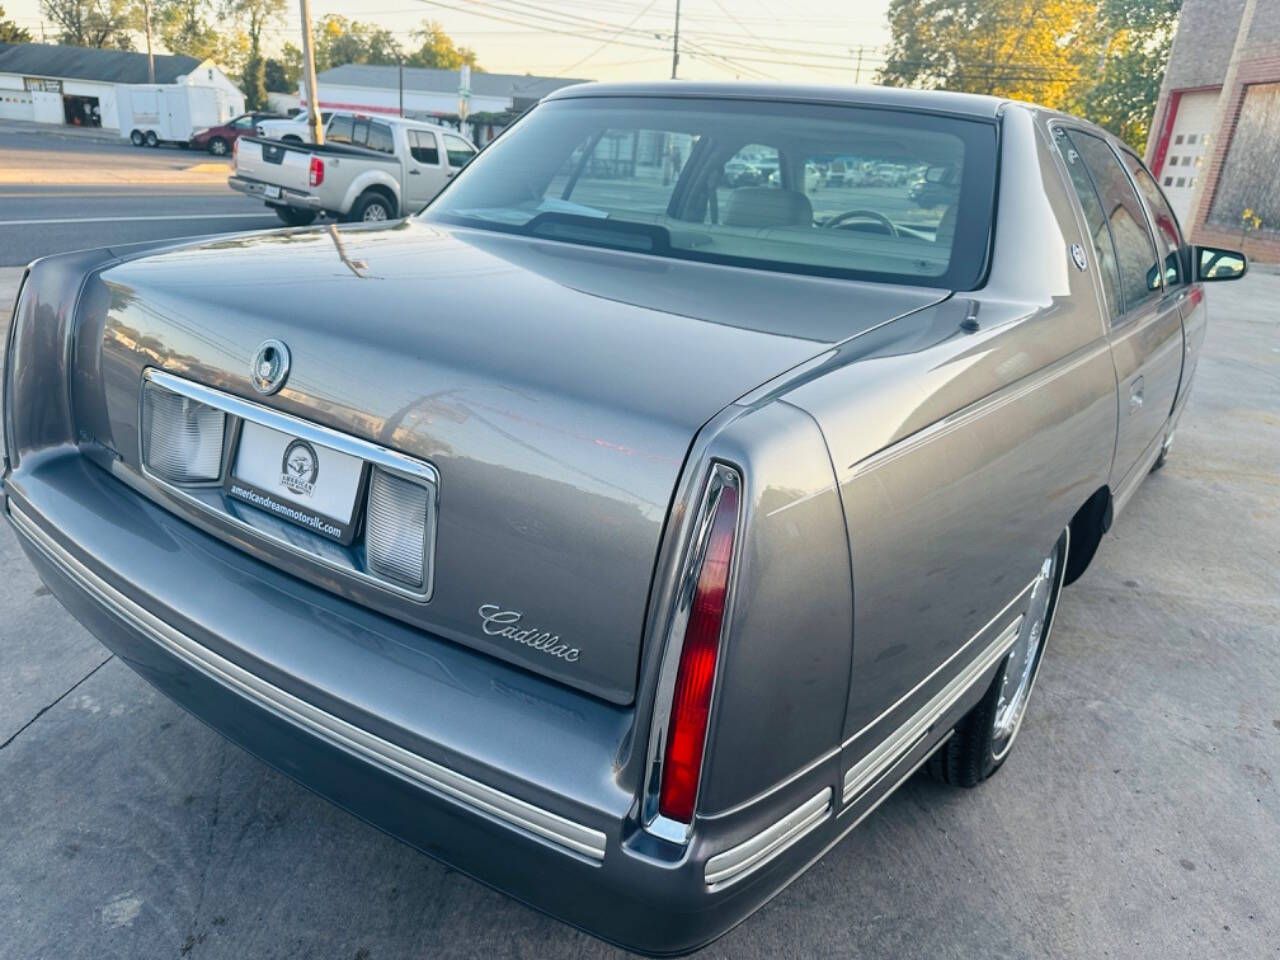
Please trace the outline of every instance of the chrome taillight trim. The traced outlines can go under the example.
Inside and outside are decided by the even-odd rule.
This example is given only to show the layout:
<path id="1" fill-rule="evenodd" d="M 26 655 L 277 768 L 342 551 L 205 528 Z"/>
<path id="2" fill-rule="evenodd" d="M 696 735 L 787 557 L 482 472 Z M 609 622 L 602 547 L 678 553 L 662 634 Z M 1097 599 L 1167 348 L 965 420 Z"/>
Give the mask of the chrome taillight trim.
<path id="1" fill-rule="evenodd" d="M 723 888 L 761 869 L 831 817 L 833 789 L 829 786 L 770 826 L 745 841 L 710 858 L 704 867 L 704 879 L 708 888 L 714 890 Z"/>
<path id="2" fill-rule="evenodd" d="M 679 844 L 688 842 L 693 823 L 683 823 L 662 815 L 657 808 L 662 780 L 664 755 L 677 676 L 693 598 L 708 544 L 721 492 L 728 485 L 739 492 L 738 513 L 728 578 L 727 593 L 720 635 L 721 649 L 731 620 L 740 542 L 746 509 L 742 499 L 743 483 L 739 470 L 718 460 L 712 463 L 700 498 L 690 542 L 685 552 L 674 600 L 669 618 L 650 727 L 641 815 L 644 829 L 655 836 Z M 714 713 L 721 671 L 717 668 L 710 709 Z M 706 755 L 705 750 L 703 760 L 705 771 Z"/>
<path id="3" fill-rule="evenodd" d="M 465 807 L 598 863 L 604 860 L 607 840 L 605 833 L 529 803 L 401 747 L 332 714 L 268 682 L 217 653 L 167 623 L 119 591 L 67 551 L 11 498 L 8 511 L 16 529 L 57 568 L 110 612 L 181 661 L 248 700 L 317 737 L 395 775 L 411 781 Z"/>
<path id="4" fill-rule="evenodd" d="M 434 587 L 436 532 L 438 527 L 439 475 L 433 466 L 378 445 L 153 368 L 146 368 L 143 378 L 171 391 L 224 411 L 241 421 L 249 421 L 329 447 L 377 466 L 392 474 L 427 487 L 430 537 L 426 547 L 424 581 L 421 589 L 412 589 L 355 567 L 344 565 L 317 553 L 304 550 L 287 540 L 215 507 L 189 491 L 199 488 L 201 484 L 177 484 L 149 470 L 144 462 L 139 464 L 143 476 L 157 487 L 200 512 L 255 538 L 260 538 L 293 556 L 312 562 L 383 591 L 421 603 L 431 600 Z M 139 406 L 138 449 L 143 450 L 141 406 Z M 231 469 L 230 450 L 224 453 L 223 476 Z M 238 426 L 227 431 L 228 439 L 238 432 Z"/>

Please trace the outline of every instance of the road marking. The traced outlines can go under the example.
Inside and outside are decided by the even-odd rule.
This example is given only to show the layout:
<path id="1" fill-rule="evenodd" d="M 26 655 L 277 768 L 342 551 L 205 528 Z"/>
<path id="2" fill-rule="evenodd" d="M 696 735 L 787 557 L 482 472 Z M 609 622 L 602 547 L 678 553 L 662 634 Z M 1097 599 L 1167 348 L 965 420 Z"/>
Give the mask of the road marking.
<path id="1" fill-rule="evenodd" d="M 75 218 L 58 218 L 7 220 L 0 220 L 0 226 L 36 225 L 45 224 L 106 223 L 117 222 L 202 220 L 211 219 L 255 219 L 270 216 L 263 213 L 225 213 L 207 214 L 195 213 L 190 214 Z"/>

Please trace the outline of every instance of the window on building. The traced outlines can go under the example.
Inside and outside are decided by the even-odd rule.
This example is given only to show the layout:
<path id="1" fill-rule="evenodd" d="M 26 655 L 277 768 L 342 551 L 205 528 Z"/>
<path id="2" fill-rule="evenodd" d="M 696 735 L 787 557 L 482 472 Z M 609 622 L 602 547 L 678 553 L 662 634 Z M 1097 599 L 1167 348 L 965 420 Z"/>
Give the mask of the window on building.
<path id="1" fill-rule="evenodd" d="M 1130 312 L 1162 293 L 1160 264 L 1144 211 L 1130 179 L 1119 159 L 1106 142 L 1092 135 L 1072 130 L 1069 135 L 1072 143 L 1080 153 L 1097 188 L 1115 246 L 1125 313 Z"/>
<path id="2" fill-rule="evenodd" d="M 1175 137 L 1175 144 L 1180 145 L 1184 143 L 1184 136 L 1180 134 Z"/>
<path id="3" fill-rule="evenodd" d="M 1197 140 L 1197 134 L 1188 134 L 1186 142 L 1190 145 L 1196 144 Z"/>
<path id="4" fill-rule="evenodd" d="M 1191 165 L 1192 161 L 1192 157 L 1188 155 L 1182 158 L 1182 165 L 1187 166 Z"/>
<path id="5" fill-rule="evenodd" d="M 1177 166 L 1179 163 L 1179 158 L 1177 155 L 1169 156 L 1169 166 Z"/>
<path id="6" fill-rule="evenodd" d="M 1173 185 L 1173 177 L 1169 176 L 1166 176 L 1163 181 L 1164 186 L 1168 187 Z"/>
<path id="7" fill-rule="evenodd" d="M 1186 178 L 1180 177 L 1175 182 L 1176 187 L 1181 187 L 1185 186 L 1186 182 Z"/>
<path id="8" fill-rule="evenodd" d="M 1197 179 L 1193 177 L 1188 180 L 1188 187 L 1194 187 L 1196 180 Z"/>

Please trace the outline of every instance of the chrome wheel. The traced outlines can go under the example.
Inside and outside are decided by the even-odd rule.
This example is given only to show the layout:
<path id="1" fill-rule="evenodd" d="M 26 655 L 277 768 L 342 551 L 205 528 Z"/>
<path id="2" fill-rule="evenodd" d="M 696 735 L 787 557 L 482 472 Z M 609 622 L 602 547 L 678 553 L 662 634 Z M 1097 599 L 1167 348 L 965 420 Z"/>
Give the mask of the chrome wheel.
<path id="1" fill-rule="evenodd" d="M 1032 590 L 1032 595 L 1018 636 L 1008 656 L 996 704 L 992 737 L 993 759 L 998 763 L 1009 750 L 1023 718 L 1036 675 L 1045 640 L 1050 628 L 1061 577 L 1060 552 L 1057 547 L 1043 562 Z"/>

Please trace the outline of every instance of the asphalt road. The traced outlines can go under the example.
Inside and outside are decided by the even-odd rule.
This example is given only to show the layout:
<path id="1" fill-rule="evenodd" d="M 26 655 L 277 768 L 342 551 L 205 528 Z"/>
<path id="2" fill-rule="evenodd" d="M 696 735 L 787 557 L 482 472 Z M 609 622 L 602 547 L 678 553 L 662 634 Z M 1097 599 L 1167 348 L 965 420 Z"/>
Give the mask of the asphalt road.
<path id="1" fill-rule="evenodd" d="M 22 265 L 38 257 L 53 253 L 106 245 L 234 231 L 280 227 L 278 219 L 261 204 L 231 192 L 221 174 L 193 174 L 186 183 L 127 182 L 100 184 L 61 182 L 96 171 L 122 179 L 135 170 L 138 177 L 181 176 L 191 166 L 216 162 L 209 155 L 178 149 L 140 149 L 129 146 L 70 139 L 54 139 L 43 135 L 0 132 L 0 172 L 19 171 L 24 183 L 0 182 L 0 267 Z"/>
<path id="2" fill-rule="evenodd" d="M 1256 273 L 1210 291 L 1211 324 L 1193 398 L 1170 463 L 1143 485 L 1104 543 L 1088 575 L 1065 592 L 1042 674 L 1016 749 L 1000 774 L 973 792 L 953 791 L 918 776 L 772 903 L 701 955 L 710 958 L 838 957 L 845 958 L 1260 958 L 1280 956 L 1280 471 L 1280 277 Z M 230 745 L 152 690 L 80 628 L 39 583 L 6 524 L 0 524 L 0 952 L 0 958 L 320 958 L 621 957 L 622 953 L 515 903 L 375 831 Z"/>

